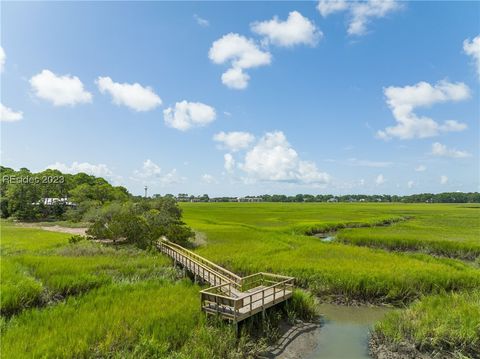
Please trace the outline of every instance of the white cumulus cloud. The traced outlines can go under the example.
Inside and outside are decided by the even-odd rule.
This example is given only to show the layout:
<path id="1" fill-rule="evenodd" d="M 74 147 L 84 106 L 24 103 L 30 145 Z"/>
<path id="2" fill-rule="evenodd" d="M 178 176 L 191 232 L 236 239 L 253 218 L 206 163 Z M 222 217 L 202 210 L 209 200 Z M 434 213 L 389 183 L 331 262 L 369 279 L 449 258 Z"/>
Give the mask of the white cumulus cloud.
<path id="1" fill-rule="evenodd" d="M 209 59 L 216 64 L 229 64 L 230 68 L 222 75 L 222 82 L 228 87 L 235 89 L 243 89 L 247 87 L 250 76 L 243 70 L 271 64 L 271 54 L 267 51 L 262 51 L 254 41 L 236 33 L 230 33 L 215 41 L 214 41 L 209 51 Z"/>
<path id="2" fill-rule="evenodd" d="M 330 15 L 337 12 L 348 11 L 348 27 L 347 31 L 349 35 L 361 36 L 367 33 L 367 26 L 374 18 L 382 18 L 395 11 L 399 10 L 401 6 L 397 0 L 379 0 L 357 1 L 329 0 L 320 0 L 317 6 L 318 10 L 323 17 Z"/>
<path id="3" fill-rule="evenodd" d="M 78 77 L 69 75 L 58 76 L 51 71 L 44 69 L 44 70 L 30 79 L 30 85 L 35 95 L 40 98 L 51 102 L 55 106 L 63 106 L 68 105 L 73 106 L 82 103 L 90 103 L 92 100 L 92 95 L 88 92 L 84 90 L 83 84 Z"/>
<path id="4" fill-rule="evenodd" d="M 93 164 L 86 162 L 79 163 L 75 161 L 70 165 L 63 163 L 57 162 L 46 167 L 46 169 L 56 169 L 64 173 L 76 174 L 77 173 L 84 173 L 95 176 L 100 177 L 111 177 L 113 174 L 111 170 L 109 169 L 107 165 L 103 164 Z"/>
<path id="5" fill-rule="evenodd" d="M 414 187 L 415 183 L 415 182 L 411 180 L 407 182 L 407 187 L 410 189 Z"/>
<path id="6" fill-rule="evenodd" d="M 323 185 L 329 182 L 330 177 L 327 173 L 318 171 L 315 163 L 301 160 L 284 135 L 282 131 L 268 132 L 262 137 L 261 137 L 254 147 L 246 153 L 243 163 L 238 166 L 248 175 L 249 180 L 272 181 L 280 181 Z"/>
<path id="7" fill-rule="evenodd" d="M 379 174 L 375 179 L 375 182 L 377 185 L 381 185 L 385 183 L 385 179 L 383 174 Z"/>
<path id="8" fill-rule="evenodd" d="M 420 165 L 416 167 L 415 170 L 417 172 L 423 172 L 427 170 L 425 169 L 427 169 L 425 165 Z"/>
<path id="9" fill-rule="evenodd" d="M 443 186 L 443 184 L 447 184 L 449 179 L 448 178 L 446 175 L 441 175 L 440 178 L 440 182 Z"/>
<path id="10" fill-rule="evenodd" d="M 224 153 L 224 167 L 226 171 L 230 173 L 234 170 L 236 162 L 234 158 L 230 153 L 226 153 L 225 155 Z"/>
<path id="11" fill-rule="evenodd" d="M 170 127 L 183 131 L 189 130 L 194 127 L 200 127 L 205 126 L 212 122 L 216 119 L 216 113 L 214 108 L 205 104 L 198 102 L 189 102 L 185 101 L 175 103 L 175 107 L 169 107 L 163 111 L 165 123 Z"/>
<path id="12" fill-rule="evenodd" d="M 244 89 L 248 86 L 248 82 L 251 77 L 246 73 L 241 68 L 235 67 L 229 69 L 222 74 L 221 79 L 223 84 L 230 88 L 239 90 Z"/>
<path id="13" fill-rule="evenodd" d="M 143 162 L 141 169 L 134 170 L 134 175 L 132 178 L 133 180 L 140 181 L 144 183 L 157 184 L 164 186 L 173 184 L 182 183 L 185 181 L 185 178 L 179 175 L 176 169 L 172 169 L 170 172 L 164 173 L 160 166 L 151 160 L 148 159 Z"/>
<path id="14" fill-rule="evenodd" d="M 472 155 L 471 154 L 465 151 L 461 151 L 453 148 L 449 148 L 445 145 L 438 142 L 434 142 L 432 146 L 431 154 L 435 156 L 445 157 L 458 158 L 462 158 L 469 157 Z"/>
<path id="15" fill-rule="evenodd" d="M 161 175 L 162 171 L 160 167 L 150 159 L 148 159 L 143 162 L 142 167 L 140 170 L 136 170 L 134 171 L 134 175 L 139 178 L 148 178 L 157 177 Z"/>
<path id="16" fill-rule="evenodd" d="M 266 42 L 279 46 L 286 47 L 290 47 L 301 44 L 315 46 L 324 34 L 316 27 L 314 23 L 297 11 L 293 11 L 289 13 L 287 20 L 283 21 L 279 20 L 276 16 L 271 20 L 260 22 L 251 23 L 251 30 L 260 35 L 265 37 Z"/>
<path id="17" fill-rule="evenodd" d="M 6 54 L 2 46 L 0 46 L 0 72 L 3 72 L 6 60 Z"/>
<path id="18" fill-rule="evenodd" d="M 388 127 L 383 130 L 377 132 L 378 138 L 388 139 L 394 137 L 402 139 L 423 138 L 435 136 L 442 132 L 461 131 L 467 128 L 466 124 L 460 123 L 454 120 L 449 120 L 441 124 L 426 116 L 419 116 L 413 111 L 417 108 L 422 107 L 429 107 L 437 103 L 461 101 L 470 98 L 470 91 L 467 85 L 463 83 L 452 83 L 445 81 L 441 81 L 433 86 L 426 82 L 420 82 L 412 86 L 398 87 L 391 86 L 384 89 L 387 103 L 392 111 L 393 115 L 397 122 L 395 126 Z"/>
<path id="19" fill-rule="evenodd" d="M 346 10 L 349 8 L 349 3 L 345 0 L 320 0 L 317 5 L 317 8 L 320 13 L 323 17 L 326 17 L 334 13 Z"/>
<path id="20" fill-rule="evenodd" d="M 256 138 L 251 133 L 239 131 L 225 132 L 221 131 L 213 136 L 214 141 L 221 143 L 223 147 L 234 152 L 248 147 Z"/>
<path id="21" fill-rule="evenodd" d="M 472 57 L 474 62 L 476 66 L 477 74 L 480 80 L 480 35 L 478 35 L 472 40 L 468 39 L 464 40 L 463 45 L 464 52 L 468 55 Z"/>
<path id="22" fill-rule="evenodd" d="M 99 90 L 102 94 L 109 93 L 112 98 L 112 102 L 117 105 L 124 105 L 136 111 L 140 112 L 152 110 L 163 103 L 161 99 L 150 87 L 145 87 L 137 83 L 130 84 L 128 83 L 121 83 L 115 82 L 109 77 L 98 77 L 96 81 Z"/>
<path id="23" fill-rule="evenodd" d="M 23 113 L 20 111 L 15 111 L 8 107 L 3 105 L 4 104 L 0 103 L 0 121 L 3 122 L 13 122 L 21 120 L 23 117 Z"/>
<path id="24" fill-rule="evenodd" d="M 394 0 L 371 0 L 364 2 L 352 3 L 351 10 L 351 18 L 347 32 L 351 35 L 364 35 L 367 31 L 367 26 L 373 18 L 383 18 L 388 14 L 399 9 L 400 7 L 398 2 Z"/>

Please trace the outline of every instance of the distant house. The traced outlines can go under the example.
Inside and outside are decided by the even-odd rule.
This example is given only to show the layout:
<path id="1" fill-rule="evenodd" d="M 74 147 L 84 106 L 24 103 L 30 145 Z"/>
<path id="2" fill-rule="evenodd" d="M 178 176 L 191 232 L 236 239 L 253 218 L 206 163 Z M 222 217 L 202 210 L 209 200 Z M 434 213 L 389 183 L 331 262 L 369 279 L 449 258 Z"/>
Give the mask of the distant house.
<path id="1" fill-rule="evenodd" d="M 176 201 L 181 202 L 186 202 L 190 201 L 190 196 L 187 194 L 183 193 L 179 193 L 177 197 L 176 196 Z"/>
<path id="2" fill-rule="evenodd" d="M 239 202 L 261 202 L 264 200 L 260 197 L 247 196 L 245 197 L 241 197 L 236 200 Z"/>
<path id="3" fill-rule="evenodd" d="M 46 197 L 48 198 L 44 198 L 35 203 L 37 205 L 51 206 L 53 205 L 60 204 L 71 207 L 76 207 L 76 204 L 72 202 L 68 201 L 68 199 L 67 197 L 59 198 L 50 198 Z"/>
<path id="4" fill-rule="evenodd" d="M 338 199 L 335 197 L 328 199 L 327 202 L 332 202 L 330 203 L 334 202 L 338 202 Z"/>

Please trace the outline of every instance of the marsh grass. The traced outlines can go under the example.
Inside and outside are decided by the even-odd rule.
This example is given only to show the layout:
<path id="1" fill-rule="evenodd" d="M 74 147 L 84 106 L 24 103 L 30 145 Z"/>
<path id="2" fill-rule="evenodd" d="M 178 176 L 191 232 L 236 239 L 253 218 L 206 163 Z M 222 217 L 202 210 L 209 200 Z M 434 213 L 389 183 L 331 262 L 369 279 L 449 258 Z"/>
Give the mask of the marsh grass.
<path id="1" fill-rule="evenodd" d="M 50 357 L 55 358 L 90 357 L 113 358 L 243 358 L 252 357 L 264 348 L 262 340 L 252 340 L 246 332 L 238 339 L 234 328 L 223 323 L 207 321 L 199 308 L 199 287 L 181 278 L 181 272 L 172 267 L 169 259 L 155 251 L 149 252 L 128 245 L 108 246 L 88 241 L 68 243 L 69 236 L 30 228 L 21 228 L 9 225 L 2 226 L 1 295 L 1 357 L 10 358 Z M 30 235 L 33 242 L 27 241 Z"/>
<path id="2" fill-rule="evenodd" d="M 241 203 L 186 203 L 182 205 L 186 223 L 207 235 L 207 244 L 196 249 L 198 253 L 242 275 L 265 271 L 294 276 L 297 284 L 313 291 L 316 295 L 344 302 L 355 301 L 401 304 L 409 302 L 425 294 L 480 287 L 480 271 L 457 260 L 436 258 L 424 254 L 394 253 L 383 250 L 335 243 L 323 243 L 314 237 L 298 234 L 299 228 L 322 229 L 337 227 L 341 224 L 363 223 L 370 225 L 387 221 L 399 222 L 387 227 L 373 227 L 366 230 L 394 233 L 397 227 L 414 223 L 412 237 L 421 232 L 422 222 L 430 221 L 429 232 L 431 236 L 444 232 L 447 226 L 451 234 L 461 217 L 466 221 L 456 234 L 466 241 L 480 242 L 475 236 L 480 226 L 473 210 L 454 206 L 436 205 L 334 204 L 268 203 L 251 204 Z M 454 239 L 442 234 L 443 242 L 457 243 Z M 363 228 L 350 229 L 354 233 Z M 401 222 L 400 218 L 411 218 Z M 448 218 L 456 219 L 449 223 Z"/>
<path id="3" fill-rule="evenodd" d="M 85 240 L 75 244 L 68 244 L 69 235 L 30 228 L 19 228 L 10 224 L 4 225 L 2 220 L 1 233 L 2 237 L 1 246 L 2 251 L 1 270 L 1 303 L 0 312 L 4 315 L 9 316 L 31 306 L 42 306 L 54 301 L 60 300 L 68 296 L 82 294 L 92 289 L 118 282 L 136 282 L 156 278 L 178 279 L 179 274 L 175 269 L 171 268 L 169 260 L 159 253 L 142 251 L 130 246 L 108 247 Z"/>
<path id="4" fill-rule="evenodd" d="M 61 247 L 68 243 L 68 239 L 71 235 L 63 233 L 45 231 L 33 228 L 23 228 L 15 226 L 12 222 L 2 220 L 0 221 L 1 233 L 1 241 L 0 252 L 2 256 L 36 252 L 37 253 L 43 251 Z"/>
<path id="5" fill-rule="evenodd" d="M 394 241 L 412 238 L 427 244 L 412 250 L 426 251 L 435 246 L 428 242 L 429 238 L 445 245 L 450 256 L 457 256 L 457 243 L 468 243 L 477 246 L 479 225 L 476 210 L 459 206 L 431 205 L 344 204 L 287 204 L 279 203 L 243 204 L 208 204 L 183 204 L 186 222 L 206 235 L 206 242 L 197 248 L 196 252 L 242 275 L 265 271 L 295 276 L 297 285 L 309 289 L 311 293 L 337 301 L 357 300 L 376 303 L 386 302 L 403 305 L 425 295 L 430 295 L 415 303 L 406 313 L 393 314 L 375 330 L 389 340 L 409 340 L 426 352 L 432 349 L 459 350 L 467 356 L 478 355 L 470 343 L 479 347 L 478 321 L 477 316 L 480 270 L 453 259 L 437 258 L 421 253 L 393 253 L 385 250 L 352 245 L 356 233 L 373 233 L 390 250 L 395 249 Z M 2 357 L 15 358 L 29 357 L 176 358 L 236 358 L 253 357 L 278 336 L 278 322 L 285 316 L 292 321 L 315 317 L 315 298 L 309 293 L 296 290 L 290 302 L 269 311 L 265 322 L 258 315 L 245 325 L 239 340 L 232 327 L 205 319 L 199 308 L 198 286 L 179 279 L 179 272 L 171 268 L 169 259 L 157 253 L 142 251 L 129 246 L 107 246 L 86 241 L 68 245 L 69 234 L 49 232 L 31 228 L 19 228 L 2 221 L 1 236 L 2 314 L 9 314 L 0 318 Z M 345 243 L 324 243 L 304 233 L 334 228 Z M 253 335 L 258 328 L 262 339 Z M 443 293 L 462 290 L 461 294 Z M 366 228 L 346 229 L 353 226 Z"/>
<path id="6" fill-rule="evenodd" d="M 346 243 L 398 251 L 419 251 L 449 257 L 473 260 L 480 255 L 480 206 L 469 206 L 454 204 L 344 203 L 335 204 L 324 203 L 182 203 L 188 221 L 195 229 L 224 226 L 241 227 L 257 231 L 282 232 L 292 234 L 312 234 L 338 231 L 337 240 Z"/>
<path id="7" fill-rule="evenodd" d="M 375 326 L 374 332 L 385 343 L 391 347 L 397 346 L 403 343 L 411 343 L 421 352 L 441 351 L 468 358 L 480 358 L 480 290 L 469 292 L 442 294 L 425 297 L 414 303 L 407 309 L 402 311 L 398 310 L 387 314 L 385 318 Z"/>
<path id="8" fill-rule="evenodd" d="M 21 308 L 25 308 L 37 305 L 41 302 L 42 294 L 44 289 L 41 283 L 31 276 L 28 273 L 25 267 L 9 258 L 3 258 L 0 262 L 1 279 L 0 312 L 3 315 L 9 315 Z"/>
<path id="9" fill-rule="evenodd" d="M 28 310 L 10 320 L 4 328 L 2 336 L 2 356 L 11 358 L 52 357 L 111 357 L 117 352 L 129 352 L 137 346 L 137 351 L 141 351 L 137 344 L 149 338 L 153 340 L 148 347 L 150 351 L 154 349 L 156 356 L 180 349 L 193 330 L 200 322 L 198 295 L 199 288 L 186 282 L 175 284 L 159 281 L 149 281 L 135 284 L 114 284 L 91 291 L 84 296 L 68 298 L 66 301 L 42 310 Z"/>
<path id="10" fill-rule="evenodd" d="M 454 206 L 441 206 L 442 212 L 435 208 L 426 207 L 424 212 L 420 211 L 414 218 L 390 227 L 385 227 L 350 229 L 341 230 L 337 236 L 337 240 L 346 243 L 357 245 L 367 246 L 399 251 L 419 251 L 440 256 L 470 260 L 474 260 L 480 256 L 480 211 Z"/>

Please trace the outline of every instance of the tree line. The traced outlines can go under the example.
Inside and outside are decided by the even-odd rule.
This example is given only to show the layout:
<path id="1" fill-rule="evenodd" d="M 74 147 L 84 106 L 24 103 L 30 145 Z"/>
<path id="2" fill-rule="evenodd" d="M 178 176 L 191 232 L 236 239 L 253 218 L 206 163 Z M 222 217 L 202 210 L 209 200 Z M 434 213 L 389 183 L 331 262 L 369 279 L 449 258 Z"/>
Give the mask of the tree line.
<path id="1" fill-rule="evenodd" d="M 264 195 L 260 196 L 264 202 L 270 202 L 338 202 L 392 202 L 415 203 L 480 203 L 480 193 L 476 192 L 446 192 L 442 193 L 425 193 L 401 196 L 399 195 L 364 195 L 360 194 L 335 196 L 333 195 L 321 195 L 299 194 L 294 196 L 278 195 Z"/>
<path id="2" fill-rule="evenodd" d="M 159 238 L 164 236 L 173 241 L 183 245 L 189 245 L 189 239 L 195 234 L 182 220 L 182 211 L 174 198 L 167 196 L 157 196 L 153 198 L 144 198 L 140 196 L 133 196 L 123 186 L 113 186 L 105 179 L 81 173 L 75 174 L 64 174 L 57 170 L 50 169 L 34 174 L 25 167 L 17 171 L 0 165 L 1 187 L 0 212 L 2 218 L 11 218 L 23 221 L 31 221 L 66 220 L 76 222 L 85 222 L 88 226 L 87 234 L 90 238 L 111 240 L 115 243 L 120 241 L 134 244 L 141 248 L 153 247 Z"/>

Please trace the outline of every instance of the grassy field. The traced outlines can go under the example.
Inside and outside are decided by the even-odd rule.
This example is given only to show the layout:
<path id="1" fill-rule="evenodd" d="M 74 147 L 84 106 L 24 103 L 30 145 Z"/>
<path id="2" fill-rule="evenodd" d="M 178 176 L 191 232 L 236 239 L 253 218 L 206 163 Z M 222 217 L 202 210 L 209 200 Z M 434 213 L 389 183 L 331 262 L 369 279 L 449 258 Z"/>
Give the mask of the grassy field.
<path id="1" fill-rule="evenodd" d="M 480 358 L 480 290 L 471 292 L 446 294 L 426 297 L 415 303 L 408 310 L 390 312 L 375 328 L 375 333 L 393 348 L 406 342 L 415 344 L 416 348 L 423 352 L 437 351 L 441 350 L 465 358 Z"/>
<path id="2" fill-rule="evenodd" d="M 221 224 L 248 227 L 254 230 L 268 230 L 283 233 L 306 234 L 338 230 L 337 236 L 340 241 L 360 245 L 397 250 L 418 251 L 452 257 L 473 259 L 480 256 L 480 205 L 464 204 L 431 204 L 343 203 L 339 204 L 329 203 L 262 203 L 256 204 L 240 203 L 205 204 L 197 203 L 182 203 L 189 224 L 204 228 L 211 224 L 213 228 Z"/>
<path id="3" fill-rule="evenodd" d="M 338 239 L 343 242 L 358 245 L 383 248 L 391 250 L 418 251 L 446 257 L 474 260 L 480 256 L 480 206 L 470 205 L 409 205 L 400 210 L 407 216 L 412 216 L 409 220 L 403 221 L 390 227 L 382 227 L 351 229 L 343 229 L 338 235 Z"/>
<path id="4" fill-rule="evenodd" d="M 462 238 L 480 248 L 480 240 L 474 238 L 479 228 L 478 219 L 474 216 L 476 209 L 442 205 L 358 204 L 236 203 L 209 204 L 183 203 L 185 221 L 195 229 L 205 234 L 208 239 L 207 245 L 197 249 L 198 253 L 235 271 L 244 274 L 260 271 L 269 271 L 295 276 L 299 285 L 310 288 L 317 295 L 374 302 L 385 302 L 404 304 L 425 294 L 454 290 L 471 289 L 480 286 L 480 270 L 456 260 L 435 258 L 425 254 L 409 253 L 393 253 L 382 250 L 335 243 L 325 243 L 316 238 L 301 233 L 315 232 L 348 226 L 362 226 L 388 221 L 394 222 L 401 218 L 411 218 L 386 227 L 372 227 L 368 230 L 390 231 L 395 234 L 398 228 L 416 221 L 418 230 L 410 234 L 421 242 L 422 224 L 429 220 L 430 235 L 442 234 L 443 242 L 458 243 L 462 241 L 445 235 L 445 216 L 438 216 L 445 211 L 460 217 L 467 215 L 464 226 L 460 231 L 466 235 Z M 339 231 L 356 232 L 363 228 L 349 230 L 345 229 Z M 455 227 L 449 228 L 449 233 L 457 233 Z M 431 224 L 437 220 L 437 227 Z M 452 227 L 459 224 L 453 221 Z"/>
<path id="5" fill-rule="evenodd" d="M 171 277 L 175 273 L 169 266 L 169 260 L 158 254 L 151 254 L 128 247 L 116 249 L 95 243 L 68 244 L 68 239 L 71 235 L 61 233 L 49 232 L 31 228 L 19 228 L 2 221 L 2 238 L 1 245 L 2 259 L 0 263 L 2 276 L 2 292 L 0 309 L 2 314 L 8 315 L 18 312 L 27 307 L 43 305 L 53 300 L 59 300 L 71 295 L 84 293 L 91 289 L 118 282 L 136 282 L 157 277 Z"/>
<path id="6" fill-rule="evenodd" d="M 390 343 L 407 340 L 426 352 L 439 349 L 469 354 L 479 342 L 478 289 L 480 285 L 480 270 L 473 264 L 456 259 L 433 257 L 432 253 L 449 257 L 478 260 L 479 236 L 478 209 L 457 205 L 350 204 L 245 203 L 184 203 L 184 220 L 195 229 L 204 243 L 195 250 L 200 254 L 242 275 L 260 271 L 267 271 L 295 276 L 299 285 L 326 299 L 342 302 L 357 300 L 378 303 L 392 303 L 402 307 L 412 302 L 408 310 L 394 312 L 376 327 L 376 333 Z M 84 241 L 74 244 L 68 244 L 69 234 L 17 227 L 9 222 L 1 221 L 1 356 L 19 358 L 25 357 L 238 358 L 247 356 L 258 350 L 245 336 L 238 343 L 231 328 L 207 323 L 199 310 L 199 287 L 181 279 L 179 272 L 171 267 L 169 259 L 155 252 L 144 251 L 125 245 L 115 247 Z M 307 234 L 335 231 L 338 241 L 327 243 Z"/>
<path id="7" fill-rule="evenodd" d="M 199 287 L 182 278 L 181 272 L 173 268 L 169 259 L 156 252 L 151 253 L 127 246 L 113 247 L 85 241 L 75 244 L 67 243 L 70 235 L 35 229 L 17 227 L 8 222 L 1 221 L 1 348 L 2 357 L 9 358 L 53 357 L 58 358 L 86 357 L 121 358 L 240 358 L 259 349 L 246 335 L 239 343 L 232 327 L 221 324 L 212 325 L 207 322 L 199 309 Z"/>

